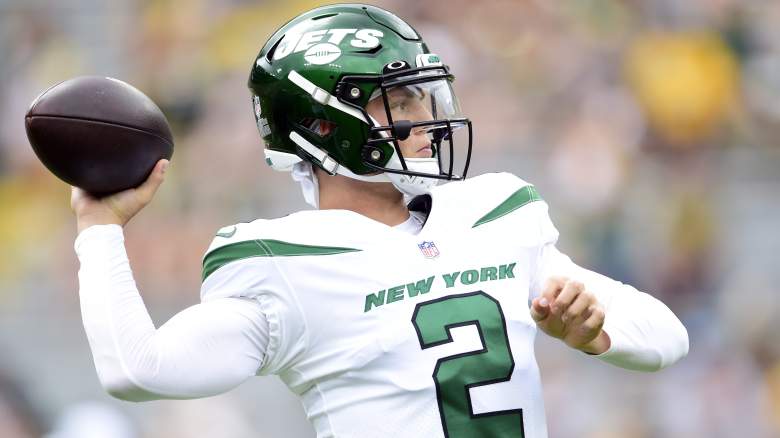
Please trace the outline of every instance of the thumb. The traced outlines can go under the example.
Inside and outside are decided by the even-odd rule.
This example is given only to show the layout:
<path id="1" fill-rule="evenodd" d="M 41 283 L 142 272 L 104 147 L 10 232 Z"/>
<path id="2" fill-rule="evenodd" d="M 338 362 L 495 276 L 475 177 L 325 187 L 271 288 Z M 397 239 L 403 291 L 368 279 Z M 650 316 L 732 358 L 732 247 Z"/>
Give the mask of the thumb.
<path id="1" fill-rule="evenodd" d="M 550 309 L 548 300 L 544 297 L 536 297 L 532 302 L 530 310 L 531 315 L 535 322 L 540 322 L 546 318 L 550 314 Z"/>
<path id="2" fill-rule="evenodd" d="M 153 197 L 157 190 L 164 180 L 164 175 L 170 162 L 166 159 L 161 159 L 156 164 L 148 179 L 136 189 L 141 198 L 145 202 L 149 202 Z"/>

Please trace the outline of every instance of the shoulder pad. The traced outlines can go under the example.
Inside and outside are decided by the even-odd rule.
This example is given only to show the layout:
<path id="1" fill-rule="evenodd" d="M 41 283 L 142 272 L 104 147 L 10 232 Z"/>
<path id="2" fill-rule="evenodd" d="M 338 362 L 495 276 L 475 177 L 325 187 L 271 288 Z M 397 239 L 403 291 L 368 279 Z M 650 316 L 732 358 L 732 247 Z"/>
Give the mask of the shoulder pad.
<path id="1" fill-rule="evenodd" d="M 534 186 L 522 179 L 509 173 L 485 174 L 488 183 L 498 195 L 493 198 L 494 201 L 499 201 L 490 206 L 484 204 L 489 210 L 479 213 L 482 215 L 476 220 L 472 226 L 474 228 L 500 218 L 530 203 L 543 200 L 542 199 Z"/>
<path id="2" fill-rule="evenodd" d="M 534 201 L 541 201 L 541 198 L 533 185 L 522 179 L 510 173 L 489 173 L 470 178 L 462 182 L 447 184 L 437 188 L 432 193 L 436 202 L 447 204 L 449 209 L 457 210 L 468 223 L 462 224 L 470 228 L 475 228 L 500 218 Z M 464 206 L 468 207 L 464 211 Z"/>
<path id="3" fill-rule="evenodd" d="M 272 220 L 257 220 L 250 223 L 241 223 L 224 227 L 218 230 L 214 239 L 203 257 L 203 264 L 202 281 L 215 271 L 226 264 L 239 260 L 256 257 L 279 257 L 329 255 L 362 251 L 355 248 L 331 245 L 321 239 L 313 239 L 311 235 L 304 233 L 299 220 L 292 215 L 284 218 Z"/>

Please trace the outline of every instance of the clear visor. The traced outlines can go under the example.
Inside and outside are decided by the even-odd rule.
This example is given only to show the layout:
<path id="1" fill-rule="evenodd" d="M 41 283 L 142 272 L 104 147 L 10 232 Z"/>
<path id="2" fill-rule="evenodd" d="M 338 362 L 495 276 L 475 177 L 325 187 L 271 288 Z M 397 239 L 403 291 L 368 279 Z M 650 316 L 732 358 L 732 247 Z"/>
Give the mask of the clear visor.
<path id="1" fill-rule="evenodd" d="M 470 124 L 461 112 L 459 103 L 452 89 L 450 80 L 441 77 L 428 81 L 422 72 L 391 82 L 399 84 L 379 88 L 365 109 L 379 126 L 372 129 L 375 141 L 382 139 L 384 143 L 389 139 L 395 150 L 400 162 L 400 170 L 416 173 L 413 163 L 423 161 L 428 163 L 424 172 L 419 175 L 447 179 L 459 179 L 465 176 L 470 154 Z M 429 163 L 435 158 L 439 165 L 432 168 Z M 386 167 L 394 168 L 392 160 Z"/>

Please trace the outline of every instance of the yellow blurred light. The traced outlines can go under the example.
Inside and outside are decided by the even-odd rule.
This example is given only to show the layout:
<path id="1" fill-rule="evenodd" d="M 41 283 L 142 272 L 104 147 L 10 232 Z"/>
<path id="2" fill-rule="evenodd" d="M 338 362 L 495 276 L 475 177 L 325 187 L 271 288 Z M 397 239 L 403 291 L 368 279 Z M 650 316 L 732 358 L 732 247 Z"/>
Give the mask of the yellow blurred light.
<path id="1" fill-rule="evenodd" d="M 650 123 L 671 144 L 685 145 L 700 140 L 708 135 L 723 122 L 731 107 L 736 101 L 739 73 L 737 63 L 731 51 L 721 39 L 710 33 L 653 33 L 639 37 L 628 51 L 625 65 L 629 83 L 646 113 Z"/>
<path id="2" fill-rule="evenodd" d="M 214 25 L 211 30 L 208 47 L 210 58 L 219 70 L 248 70 L 252 61 L 264 43 L 278 27 L 297 15 L 307 10 L 321 5 L 321 2 L 309 0 L 293 0 L 285 2 L 276 2 L 257 4 L 251 4 L 237 8 Z"/>

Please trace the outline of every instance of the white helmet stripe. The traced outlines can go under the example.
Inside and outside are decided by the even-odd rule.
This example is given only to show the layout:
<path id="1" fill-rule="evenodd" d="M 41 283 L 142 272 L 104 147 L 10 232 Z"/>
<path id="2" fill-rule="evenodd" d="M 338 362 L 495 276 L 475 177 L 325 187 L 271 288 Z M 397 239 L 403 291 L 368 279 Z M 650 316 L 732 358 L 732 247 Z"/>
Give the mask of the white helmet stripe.
<path id="1" fill-rule="evenodd" d="M 328 92 L 318 87 L 313 83 L 301 75 L 296 70 L 291 70 L 288 75 L 288 79 L 296 85 L 312 96 L 315 100 L 321 104 L 329 106 L 341 111 L 354 117 L 363 122 L 369 124 L 362 112 L 341 102 Z"/>

